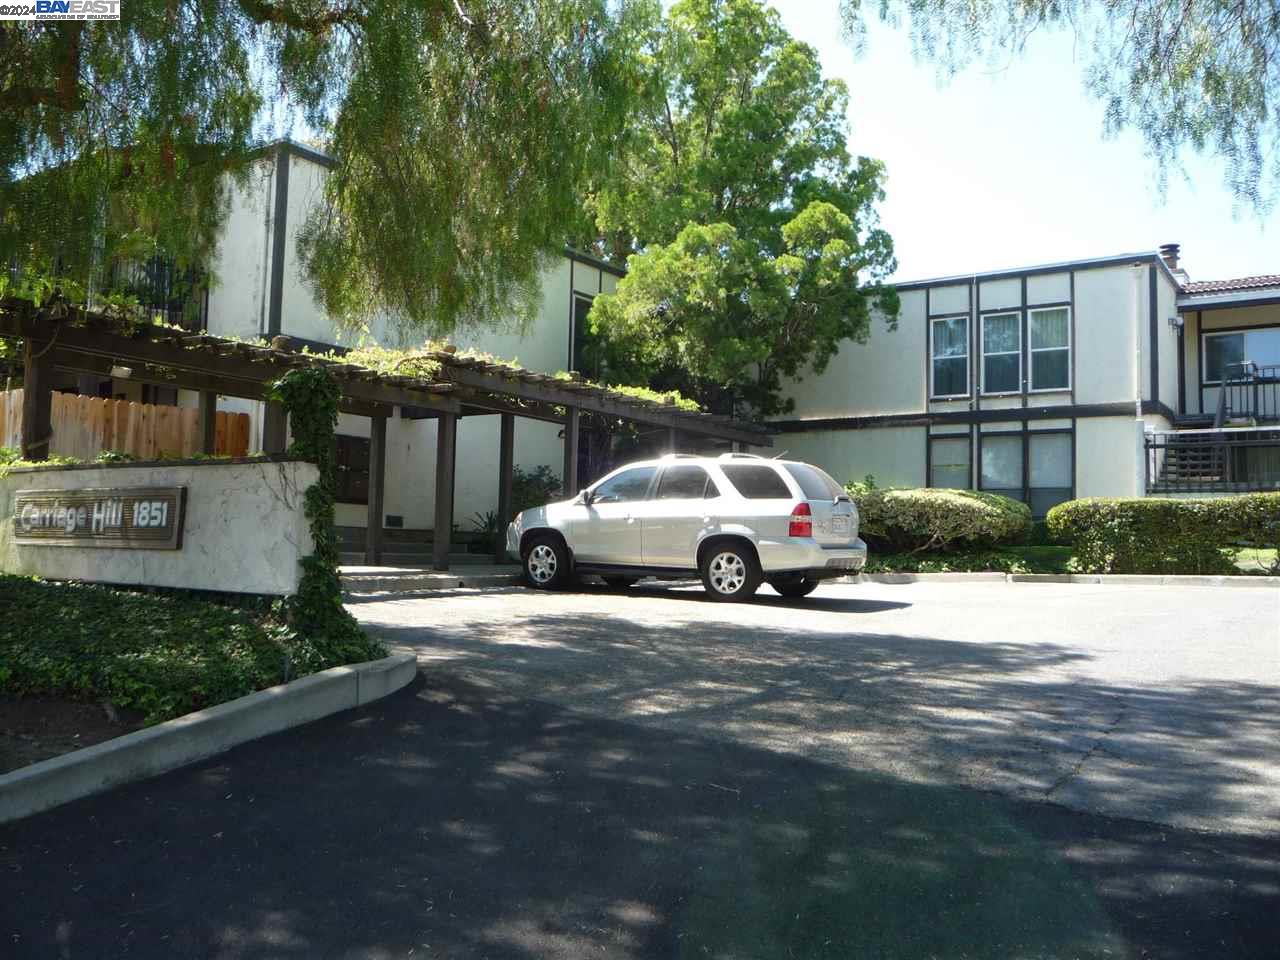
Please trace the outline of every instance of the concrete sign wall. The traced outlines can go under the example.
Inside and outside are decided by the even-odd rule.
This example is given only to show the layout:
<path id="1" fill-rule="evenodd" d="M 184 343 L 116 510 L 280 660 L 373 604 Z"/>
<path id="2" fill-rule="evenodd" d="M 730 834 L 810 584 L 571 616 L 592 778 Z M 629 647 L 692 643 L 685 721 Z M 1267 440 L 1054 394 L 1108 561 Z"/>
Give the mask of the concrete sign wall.
<path id="1" fill-rule="evenodd" d="M 299 560 L 312 552 L 313 544 L 303 512 L 303 493 L 318 477 L 316 466 L 298 460 L 262 462 L 192 462 L 161 465 L 94 465 L 18 470 L 0 479 L 0 571 L 48 578 L 278 595 L 296 593 L 300 573 Z M 115 546 L 105 538 L 123 535 L 128 530 L 131 542 Z"/>

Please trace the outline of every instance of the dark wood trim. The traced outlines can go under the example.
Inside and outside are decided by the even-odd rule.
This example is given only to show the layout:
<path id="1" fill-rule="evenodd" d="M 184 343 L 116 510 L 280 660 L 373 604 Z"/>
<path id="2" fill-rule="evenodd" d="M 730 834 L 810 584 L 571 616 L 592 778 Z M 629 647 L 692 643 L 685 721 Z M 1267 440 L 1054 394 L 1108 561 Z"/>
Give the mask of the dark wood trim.
<path id="1" fill-rule="evenodd" d="M 579 262 L 620 278 L 627 276 L 625 267 L 611 262 L 567 245 L 564 249 L 564 255 L 572 261 Z"/>
<path id="2" fill-rule="evenodd" d="M 1195 372 L 1198 391 L 1197 413 L 1204 415 L 1203 359 L 1202 354 L 1203 342 L 1201 335 L 1203 331 L 1201 311 L 1197 310 L 1195 314 L 1196 318 L 1196 332 Z"/>
<path id="3" fill-rule="evenodd" d="M 198 393 L 198 419 L 200 438 L 200 452 L 207 455 L 213 455 L 216 451 L 216 419 L 217 393 L 212 391 L 203 390 Z"/>
<path id="4" fill-rule="evenodd" d="M 1177 358 L 1177 411 L 1180 416 L 1186 413 L 1186 368 L 1185 360 L 1186 350 L 1185 322 L 1176 330 Z"/>
<path id="5" fill-rule="evenodd" d="M 284 271 L 286 244 L 290 159 L 290 146 L 286 140 L 279 147 L 276 154 L 274 207 L 272 225 L 272 251 L 267 335 L 272 337 L 281 333 Z"/>
<path id="6" fill-rule="evenodd" d="M 41 461 L 49 459 L 53 435 L 52 422 L 52 389 L 54 366 L 53 343 L 28 339 L 24 341 L 23 361 L 24 365 L 23 398 L 21 421 L 21 451 L 24 460 Z"/>
<path id="7" fill-rule="evenodd" d="M 287 428 L 288 416 L 282 404 L 277 401 L 268 400 L 264 403 L 261 443 L 262 452 L 268 454 L 279 454 L 284 452 L 287 446 Z"/>
<path id="8" fill-rule="evenodd" d="M 1158 296 L 1156 268 L 1153 264 L 1148 267 L 1149 281 L 1148 285 L 1149 317 L 1149 370 L 1150 384 L 1149 399 L 1158 404 L 1160 400 L 1160 392 Z"/>
<path id="9" fill-rule="evenodd" d="M 1113 402 L 1092 404 L 1067 404 L 1021 408 L 985 408 L 981 410 L 961 410 L 770 422 L 769 427 L 781 433 L 791 433 L 941 425 L 946 424 L 969 424 L 1024 420 L 1083 419 L 1124 416 L 1133 417 L 1134 409 L 1132 402 Z M 1175 416 L 1173 410 L 1166 405 L 1143 401 L 1142 413 L 1160 414 L 1172 420 Z"/>
<path id="10" fill-rule="evenodd" d="M 499 449 L 498 496 L 497 508 L 498 516 L 498 527 L 494 549 L 494 562 L 501 563 L 506 560 L 506 528 L 511 519 L 514 463 L 514 414 L 504 414 L 500 416 Z"/>
<path id="11" fill-rule="evenodd" d="M 1077 373 L 1076 357 L 1078 352 L 1077 347 L 1076 311 L 1075 306 L 1075 271 L 1070 271 L 1069 276 L 1069 291 L 1070 301 L 1069 306 L 1071 349 L 1069 361 L 1070 365 L 1070 399 L 1073 405 L 1076 399 Z"/>
<path id="12" fill-rule="evenodd" d="M 954 286 L 974 280 L 980 282 L 989 282 L 1026 276 L 1036 276 L 1092 269 L 1098 269 L 1128 264 L 1137 265 L 1147 263 L 1163 269 L 1171 281 L 1178 287 L 1178 282 L 1157 252 L 1125 254 L 1039 265 L 1023 268 L 949 277 L 942 277 L 892 284 L 898 292 L 903 292 L 933 287 Z"/>
<path id="13" fill-rule="evenodd" d="M 365 553 L 366 564 L 373 566 L 382 563 L 386 471 L 387 417 L 371 417 L 370 421 L 369 468 Z"/>
<path id="14" fill-rule="evenodd" d="M 564 423 L 563 464 L 562 482 L 565 497 L 573 497 L 578 491 L 579 411 L 577 407 L 571 406 L 566 408 L 566 415 Z"/>
<path id="15" fill-rule="evenodd" d="M 437 419 L 437 447 L 433 537 L 433 568 L 437 570 L 448 570 L 454 507 L 457 423 L 457 415 L 445 413 Z"/>

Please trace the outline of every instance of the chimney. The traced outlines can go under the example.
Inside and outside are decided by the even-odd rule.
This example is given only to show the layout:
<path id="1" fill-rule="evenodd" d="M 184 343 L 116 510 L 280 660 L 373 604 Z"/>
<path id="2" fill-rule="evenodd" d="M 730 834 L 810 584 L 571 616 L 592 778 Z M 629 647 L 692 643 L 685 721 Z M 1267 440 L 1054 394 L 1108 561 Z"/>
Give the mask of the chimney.
<path id="1" fill-rule="evenodd" d="M 1166 243 L 1159 246 L 1159 254 L 1170 270 L 1183 285 L 1190 281 L 1189 274 L 1179 266 L 1180 244 L 1176 243 Z"/>

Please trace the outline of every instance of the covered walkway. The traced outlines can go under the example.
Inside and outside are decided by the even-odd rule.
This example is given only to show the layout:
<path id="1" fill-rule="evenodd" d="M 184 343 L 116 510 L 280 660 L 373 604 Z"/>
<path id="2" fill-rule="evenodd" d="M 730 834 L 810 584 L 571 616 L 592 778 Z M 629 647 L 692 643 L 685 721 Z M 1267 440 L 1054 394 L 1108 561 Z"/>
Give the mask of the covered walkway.
<path id="1" fill-rule="evenodd" d="M 642 399 L 585 381 L 538 374 L 509 365 L 460 356 L 448 348 L 414 355 L 439 365 L 432 377 L 389 375 L 330 356 L 303 353 L 289 337 L 276 337 L 270 345 L 248 343 L 154 325 L 138 325 L 125 336 L 119 320 L 60 302 L 38 309 L 30 302 L 10 297 L 0 302 L 0 337 L 24 342 L 24 404 L 22 414 L 22 450 L 25 459 L 42 460 L 49 456 L 53 373 L 62 370 L 198 391 L 203 452 L 213 454 L 217 395 L 265 401 L 268 385 L 293 368 L 322 365 L 333 375 L 341 391 L 340 411 L 370 418 L 370 469 L 365 563 L 376 566 L 382 561 L 387 421 L 399 408 L 401 416 L 437 419 L 433 567 L 448 570 L 452 536 L 457 428 L 460 417 L 500 416 L 498 514 L 504 518 L 510 514 L 516 417 L 561 424 L 564 440 L 563 480 L 566 492 L 578 490 L 579 423 L 583 413 L 604 415 L 667 430 L 667 449 L 676 450 L 682 436 L 719 440 L 739 446 L 770 446 L 772 435 L 760 428 L 728 417 L 682 410 L 671 404 Z M 280 405 L 267 401 L 263 425 L 263 453 L 282 453 L 286 447 L 287 417 Z"/>

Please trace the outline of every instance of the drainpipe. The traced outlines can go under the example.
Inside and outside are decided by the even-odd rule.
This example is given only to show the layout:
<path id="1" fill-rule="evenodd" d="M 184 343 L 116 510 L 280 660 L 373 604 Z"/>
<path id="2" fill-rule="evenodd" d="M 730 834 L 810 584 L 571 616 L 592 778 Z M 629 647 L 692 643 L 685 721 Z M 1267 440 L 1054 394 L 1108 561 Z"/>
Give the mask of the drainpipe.
<path id="1" fill-rule="evenodd" d="M 1131 315 L 1133 319 L 1134 341 L 1134 365 L 1135 417 L 1138 421 L 1142 421 L 1141 399 L 1142 395 L 1142 351 L 1141 346 L 1142 330 L 1140 304 L 1141 300 L 1141 281 L 1145 271 L 1143 264 L 1138 263 L 1131 266 Z"/>

